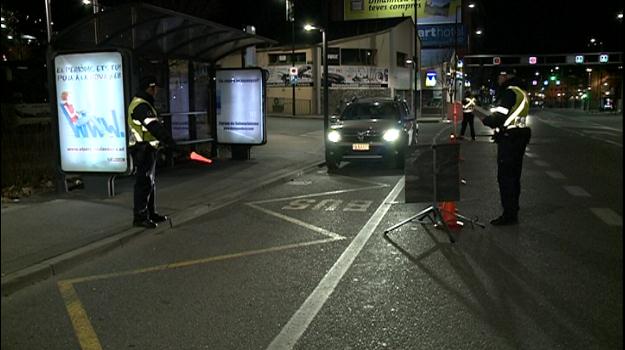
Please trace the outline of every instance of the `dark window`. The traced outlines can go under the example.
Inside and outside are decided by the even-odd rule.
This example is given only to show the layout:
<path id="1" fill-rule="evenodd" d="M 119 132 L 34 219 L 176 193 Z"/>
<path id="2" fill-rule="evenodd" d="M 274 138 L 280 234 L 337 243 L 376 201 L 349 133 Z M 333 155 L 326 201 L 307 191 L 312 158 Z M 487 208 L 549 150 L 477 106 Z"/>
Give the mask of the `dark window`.
<path id="1" fill-rule="evenodd" d="M 397 52 L 396 54 L 396 58 L 397 60 L 396 65 L 399 67 L 407 67 L 410 65 L 406 63 L 407 58 L 408 60 L 408 55 L 404 53 L 400 52 Z"/>
<path id="2" fill-rule="evenodd" d="M 282 53 L 278 54 L 269 54 L 269 65 L 287 65 L 292 63 L 291 58 L 291 53 Z M 295 52 L 294 55 L 295 60 L 295 64 L 306 64 L 306 56 L 305 52 Z"/>
<path id="3" fill-rule="evenodd" d="M 385 119 L 400 120 L 401 114 L 398 104 L 391 102 L 372 102 L 368 103 L 353 103 L 347 106 L 340 119 L 347 120 L 370 119 Z"/>
<path id="4" fill-rule="evenodd" d="M 369 49 L 341 49 L 341 65 L 375 65 L 375 50 Z"/>

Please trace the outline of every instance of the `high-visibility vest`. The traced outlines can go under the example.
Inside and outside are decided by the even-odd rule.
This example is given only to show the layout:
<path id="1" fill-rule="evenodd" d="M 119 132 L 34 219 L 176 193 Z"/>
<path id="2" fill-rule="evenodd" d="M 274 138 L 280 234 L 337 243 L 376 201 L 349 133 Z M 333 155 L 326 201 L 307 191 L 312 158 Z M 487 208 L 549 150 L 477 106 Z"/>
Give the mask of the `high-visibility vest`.
<path id="1" fill-rule="evenodd" d="M 132 116 L 136 107 L 143 103 L 147 104 L 152 111 L 155 118 L 147 118 L 144 120 L 145 126 L 151 122 L 155 121 L 159 122 L 155 108 L 147 101 L 138 97 L 133 97 L 133 98 L 128 108 L 128 115 L 127 120 L 130 132 L 129 139 L 129 147 L 139 142 L 147 142 L 154 147 L 158 147 L 159 142 L 140 121 L 133 119 Z"/>
<path id="2" fill-rule="evenodd" d="M 516 86 L 511 86 L 507 87 L 515 93 L 515 103 L 510 110 L 502 106 L 498 106 L 491 109 L 491 112 L 495 112 L 503 114 L 507 116 L 502 128 L 503 130 L 515 128 L 522 128 L 526 127 L 526 118 L 528 114 L 530 105 L 528 97 L 524 90 Z M 499 133 L 499 127 L 494 130 Z"/>
<path id="3" fill-rule="evenodd" d="M 474 108 L 473 108 L 476 104 L 476 99 L 467 97 L 468 98 L 464 98 L 467 100 L 467 103 L 463 105 L 463 112 L 466 113 L 472 113 Z"/>

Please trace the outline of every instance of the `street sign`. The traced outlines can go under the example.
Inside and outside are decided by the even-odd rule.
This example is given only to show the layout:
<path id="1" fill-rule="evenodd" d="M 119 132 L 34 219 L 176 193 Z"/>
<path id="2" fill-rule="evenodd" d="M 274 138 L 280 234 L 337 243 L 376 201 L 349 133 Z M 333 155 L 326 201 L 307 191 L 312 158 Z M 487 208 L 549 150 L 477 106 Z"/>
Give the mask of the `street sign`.
<path id="1" fill-rule="evenodd" d="M 537 57 L 533 56 L 530 56 L 528 62 L 529 60 L 529 64 L 533 64 L 532 65 L 537 63 Z"/>
<path id="2" fill-rule="evenodd" d="M 501 58 L 499 56 L 495 56 L 494 58 L 493 56 L 493 63 L 494 65 L 498 65 L 501 64 Z"/>
<path id="3" fill-rule="evenodd" d="M 292 76 L 297 76 L 298 74 L 298 68 L 296 67 L 290 67 L 289 71 L 289 75 Z"/>
<path id="4" fill-rule="evenodd" d="M 607 63 L 609 61 L 609 57 L 608 54 L 601 54 L 599 57 L 599 61 L 602 63 Z"/>
<path id="5" fill-rule="evenodd" d="M 575 63 L 579 64 L 583 64 L 584 62 L 584 56 L 582 55 L 579 55 L 575 56 Z"/>

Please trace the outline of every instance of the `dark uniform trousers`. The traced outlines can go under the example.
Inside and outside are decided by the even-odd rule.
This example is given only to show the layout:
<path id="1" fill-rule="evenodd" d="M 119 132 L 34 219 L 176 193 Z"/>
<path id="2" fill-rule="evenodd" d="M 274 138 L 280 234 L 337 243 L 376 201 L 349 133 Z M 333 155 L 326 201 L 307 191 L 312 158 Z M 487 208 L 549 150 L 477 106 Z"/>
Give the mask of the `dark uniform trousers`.
<path id="1" fill-rule="evenodd" d="M 474 114 L 471 112 L 467 112 L 463 114 L 463 118 L 461 128 L 461 136 L 464 136 L 466 129 L 468 124 L 470 128 L 470 132 L 472 139 L 475 139 L 474 120 Z"/>
<path id="2" fill-rule="evenodd" d="M 135 221 L 148 219 L 150 215 L 155 213 L 154 202 L 155 204 L 155 177 L 156 159 L 157 150 L 148 143 L 141 142 L 136 144 L 131 147 L 131 153 L 136 169 L 134 191 L 134 210 L 133 210 Z"/>
<path id="3" fill-rule="evenodd" d="M 526 147 L 531 137 L 531 129 L 527 128 L 515 128 L 499 133 L 496 139 L 498 146 L 498 152 L 497 156 L 498 164 L 498 181 L 500 192 L 502 206 L 504 211 L 503 216 L 509 218 L 516 218 L 519 207 L 519 198 L 521 189 L 520 182 L 523 158 Z"/>

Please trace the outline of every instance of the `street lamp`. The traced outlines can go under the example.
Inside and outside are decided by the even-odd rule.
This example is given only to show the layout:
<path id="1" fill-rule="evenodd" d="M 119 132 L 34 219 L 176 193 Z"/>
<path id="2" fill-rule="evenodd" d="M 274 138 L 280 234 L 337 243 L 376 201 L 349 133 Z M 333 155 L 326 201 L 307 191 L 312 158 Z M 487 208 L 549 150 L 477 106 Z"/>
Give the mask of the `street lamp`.
<path id="1" fill-rule="evenodd" d="M 322 49 L 323 71 L 323 91 L 324 101 L 323 105 L 324 121 L 324 140 L 327 139 L 325 135 L 329 127 L 329 119 L 328 82 L 328 71 L 327 48 L 327 42 L 325 29 L 320 27 L 309 24 L 304 25 L 304 30 L 308 31 L 319 30 L 322 34 Z"/>

